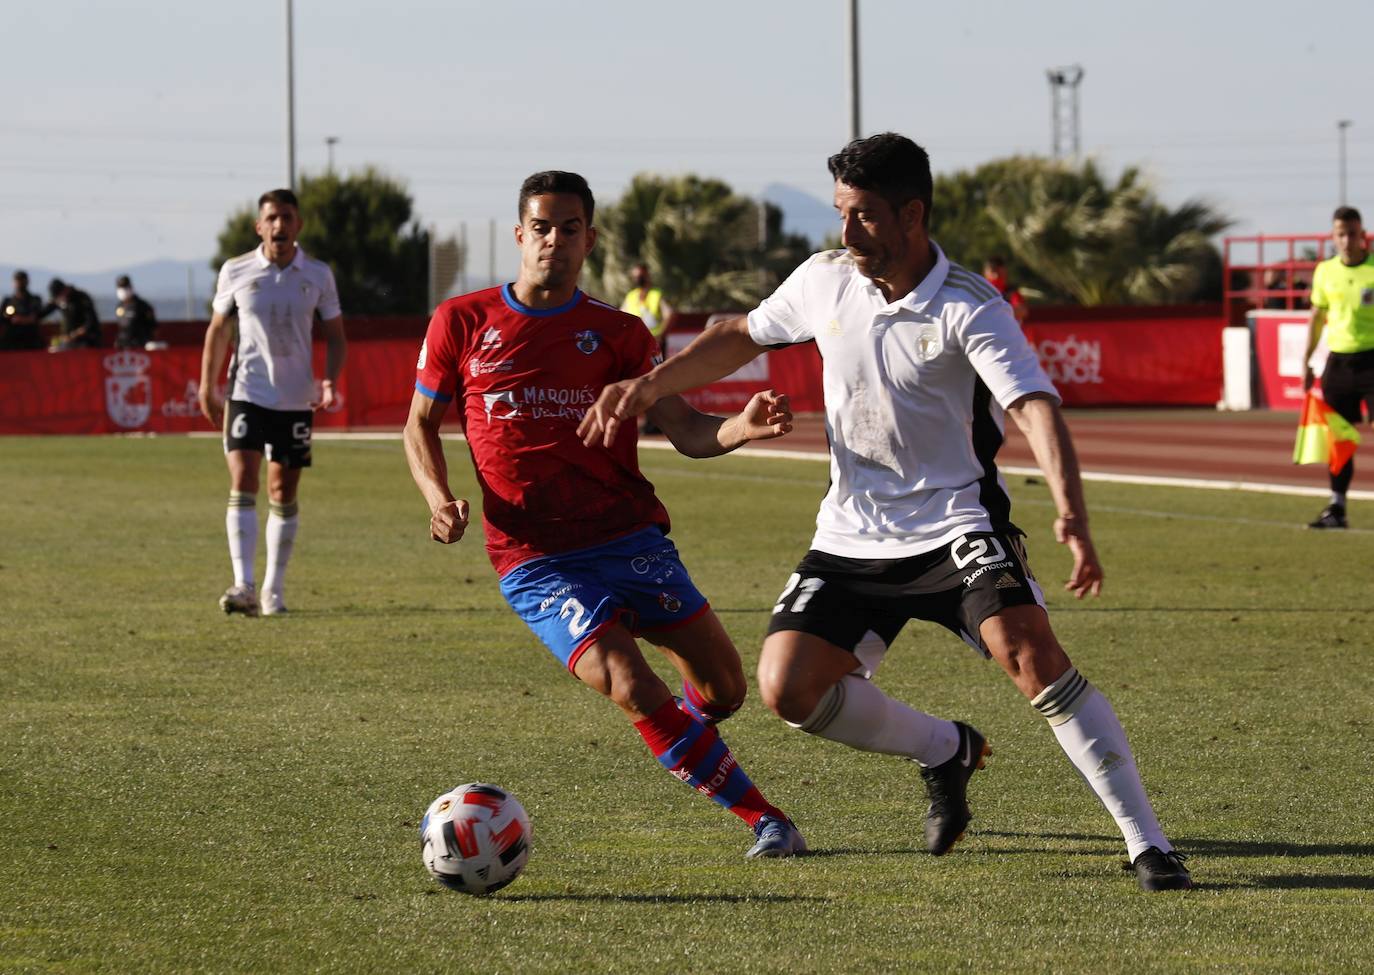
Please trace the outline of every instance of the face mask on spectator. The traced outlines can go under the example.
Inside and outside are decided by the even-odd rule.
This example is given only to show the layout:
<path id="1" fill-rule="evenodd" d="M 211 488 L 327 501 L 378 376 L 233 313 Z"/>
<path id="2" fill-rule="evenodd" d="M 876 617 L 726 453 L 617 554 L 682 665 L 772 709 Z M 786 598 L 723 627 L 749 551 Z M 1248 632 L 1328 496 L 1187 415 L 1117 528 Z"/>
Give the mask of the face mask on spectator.
<path id="1" fill-rule="evenodd" d="M 121 302 L 126 302 L 132 297 L 133 293 L 131 288 L 125 287 L 118 287 L 116 290 L 117 299 Z"/>

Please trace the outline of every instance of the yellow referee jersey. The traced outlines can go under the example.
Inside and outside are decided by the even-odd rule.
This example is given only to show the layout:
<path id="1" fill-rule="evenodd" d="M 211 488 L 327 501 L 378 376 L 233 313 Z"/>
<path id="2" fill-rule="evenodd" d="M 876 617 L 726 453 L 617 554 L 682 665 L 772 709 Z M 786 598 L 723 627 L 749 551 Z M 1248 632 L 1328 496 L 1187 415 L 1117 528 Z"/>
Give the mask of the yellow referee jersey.
<path id="1" fill-rule="evenodd" d="M 1360 264 L 1352 267 L 1343 264 L 1339 255 L 1318 264 L 1313 275 L 1310 299 L 1312 306 L 1326 311 L 1325 338 L 1330 351 L 1340 353 L 1352 353 L 1374 349 L 1374 252 Z"/>

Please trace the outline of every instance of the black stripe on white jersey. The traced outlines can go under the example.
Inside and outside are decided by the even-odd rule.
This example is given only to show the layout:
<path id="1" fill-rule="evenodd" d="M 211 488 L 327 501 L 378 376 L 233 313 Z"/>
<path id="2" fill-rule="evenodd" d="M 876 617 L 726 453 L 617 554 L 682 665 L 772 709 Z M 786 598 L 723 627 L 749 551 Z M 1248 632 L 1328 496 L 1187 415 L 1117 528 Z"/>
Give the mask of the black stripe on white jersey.
<path id="1" fill-rule="evenodd" d="M 994 417 L 994 403 L 989 389 L 981 378 L 976 378 L 973 399 L 971 436 L 976 457 L 984 473 L 979 479 L 979 502 L 988 513 L 993 532 L 1022 533 L 1010 520 L 1011 500 L 999 482 L 995 458 L 1005 439 L 1002 430 Z"/>

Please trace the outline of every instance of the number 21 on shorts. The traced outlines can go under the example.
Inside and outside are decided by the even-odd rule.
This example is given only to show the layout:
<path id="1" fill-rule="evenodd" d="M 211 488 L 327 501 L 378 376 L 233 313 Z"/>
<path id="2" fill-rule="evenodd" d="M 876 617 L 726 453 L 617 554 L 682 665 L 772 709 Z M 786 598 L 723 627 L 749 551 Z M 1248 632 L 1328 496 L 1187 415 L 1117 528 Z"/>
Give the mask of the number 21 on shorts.
<path id="1" fill-rule="evenodd" d="M 792 573 L 773 610 L 774 614 L 786 611 L 796 613 L 802 612 L 809 601 L 824 585 L 825 580 L 818 577 L 807 577 L 803 579 L 798 573 Z M 790 610 L 788 608 L 788 599 L 792 600 Z"/>

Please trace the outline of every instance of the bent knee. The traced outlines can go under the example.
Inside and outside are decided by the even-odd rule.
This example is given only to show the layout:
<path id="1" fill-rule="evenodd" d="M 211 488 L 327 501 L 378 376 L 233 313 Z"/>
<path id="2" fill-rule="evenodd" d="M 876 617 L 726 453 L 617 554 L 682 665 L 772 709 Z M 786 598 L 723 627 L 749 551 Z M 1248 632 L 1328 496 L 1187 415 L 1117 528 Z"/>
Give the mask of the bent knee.
<path id="1" fill-rule="evenodd" d="M 829 687 L 815 687 L 808 682 L 796 680 L 794 675 L 772 674 L 766 676 L 761 670 L 758 685 L 760 698 L 770 711 L 790 724 L 801 726 L 811 715 Z"/>

